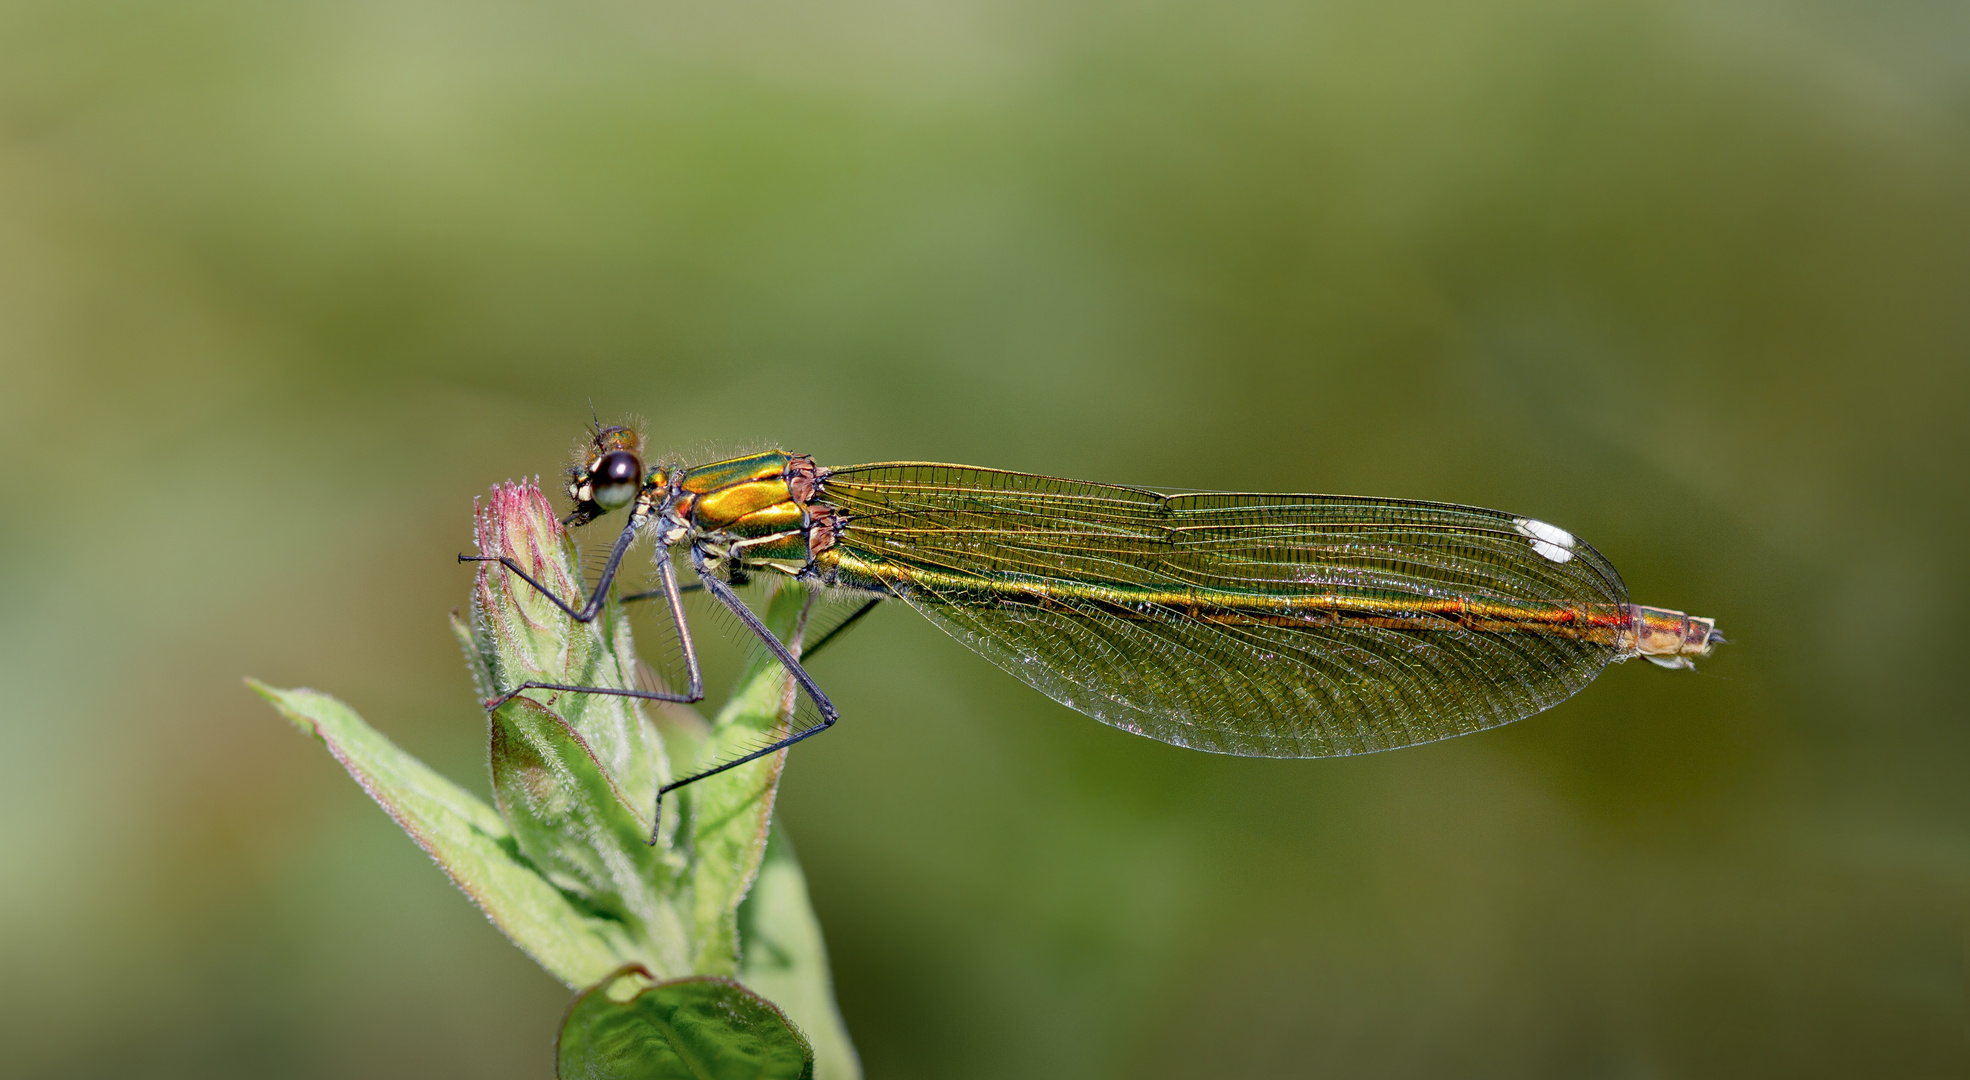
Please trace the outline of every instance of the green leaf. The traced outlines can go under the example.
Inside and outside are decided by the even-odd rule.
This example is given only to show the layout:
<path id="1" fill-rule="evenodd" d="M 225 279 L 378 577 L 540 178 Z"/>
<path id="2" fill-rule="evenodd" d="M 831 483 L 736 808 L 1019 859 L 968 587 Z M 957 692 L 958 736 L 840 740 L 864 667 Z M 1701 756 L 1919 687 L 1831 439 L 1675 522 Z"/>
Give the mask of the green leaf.
<path id="1" fill-rule="evenodd" d="M 623 921 L 645 960 L 668 978 L 690 973 L 688 939 L 681 916 L 668 895 L 671 875 L 659 849 L 646 843 L 648 823 L 631 811 L 621 793 L 582 738 L 556 713 L 526 698 L 516 698 L 494 712 L 491 725 L 491 761 L 495 801 L 513 831 L 521 851 L 555 886 L 586 899 L 601 914 Z"/>
<path id="2" fill-rule="evenodd" d="M 519 852 L 509 830 L 492 807 L 399 749 L 338 700 L 311 690 L 279 690 L 249 679 L 247 683 L 304 732 L 318 737 L 358 783 L 418 843 L 507 936 L 552 974 L 571 985 L 590 985 L 641 953 L 638 944 L 618 921 L 595 917 L 545 880 Z"/>
<path id="3" fill-rule="evenodd" d="M 809 1038 L 816 1059 L 816 1075 L 825 1079 L 860 1077 L 860 1063 L 834 1000 L 826 951 L 819 923 L 811 908 L 803 874 L 788 836 L 775 821 L 757 878 L 738 913 L 742 950 L 739 978 L 749 987 L 778 1005 Z"/>
<path id="4" fill-rule="evenodd" d="M 608 990 L 621 979 L 650 973 L 632 964 L 616 971 L 577 997 L 569 1010 L 558 1041 L 557 1076 L 563 1080 L 799 1080 L 815 1076 L 813 1055 L 806 1042 L 776 1007 L 730 979 L 704 976 L 658 983 L 644 988 L 624 1002 L 611 997 Z"/>

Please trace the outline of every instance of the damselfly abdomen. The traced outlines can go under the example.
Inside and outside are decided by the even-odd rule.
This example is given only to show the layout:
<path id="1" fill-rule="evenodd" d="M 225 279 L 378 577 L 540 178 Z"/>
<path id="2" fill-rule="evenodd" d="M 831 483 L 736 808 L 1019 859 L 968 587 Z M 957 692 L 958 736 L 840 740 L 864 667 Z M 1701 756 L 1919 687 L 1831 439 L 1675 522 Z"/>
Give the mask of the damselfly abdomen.
<path id="1" fill-rule="evenodd" d="M 1424 743 L 1508 723 L 1550 707 L 1582 689 L 1607 665 L 1638 656 L 1681 669 L 1722 641 L 1713 620 L 1631 603 L 1619 574 L 1598 551 L 1561 528 L 1530 518 L 1456 504 L 1321 495 L 1175 494 L 987 469 L 908 461 L 824 469 L 805 456 L 774 451 L 697 466 L 643 466 L 638 436 L 624 428 L 600 429 L 570 477 L 574 525 L 627 506 L 628 520 L 586 605 L 561 604 L 582 622 L 597 615 L 632 538 L 653 533 L 660 590 L 679 633 L 692 684 L 686 693 L 599 691 L 670 700 L 698 700 L 702 687 L 669 556 L 684 548 L 707 589 L 763 638 L 814 703 L 821 719 L 760 752 L 771 752 L 829 727 L 838 713 L 797 660 L 734 595 L 729 583 L 754 572 L 781 573 L 815 586 L 903 602 L 1002 668 L 1063 704 L 1125 730 L 1186 747 L 1245 756 L 1310 757 L 1354 754 Z"/>

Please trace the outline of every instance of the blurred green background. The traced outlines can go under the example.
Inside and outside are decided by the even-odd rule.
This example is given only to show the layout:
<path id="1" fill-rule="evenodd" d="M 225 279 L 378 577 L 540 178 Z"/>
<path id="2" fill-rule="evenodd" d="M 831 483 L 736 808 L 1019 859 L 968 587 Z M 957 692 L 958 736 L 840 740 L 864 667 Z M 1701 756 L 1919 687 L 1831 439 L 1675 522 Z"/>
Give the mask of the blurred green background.
<path id="1" fill-rule="evenodd" d="M 928 458 L 1174 487 L 1363 493 L 1480 503 L 1563 523 L 1612 557 L 1639 601 L 1715 616 L 1734 644 L 1692 676 L 1624 664 L 1564 705 L 1508 729 L 1365 759 L 1283 762 L 1215 758 L 1130 737 L 1051 704 L 901 609 L 882 611 L 816 665 L 848 719 L 793 756 L 781 805 L 831 942 L 841 1005 L 872 1077 L 1963 1076 L 1970 1068 L 1970 732 L 1962 688 L 1970 294 L 1970 10 L 1958 2 L 994 3 L 348 2 L 23 0 L 0 7 L 0 928 L 0 1040 L 10 1077 L 544 1076 L 566 991 L 509 946 L 329 758 L 239 685 L 241 675 L 329 690 L 448 774 L 484 789 L 484 722 L 443 618 L 466 598 L 470 505 L 494 481 L 561 470 L 589 412 L 646 418 L 653 444 L 695 455 L 778 444 L 831 463 Z"/>

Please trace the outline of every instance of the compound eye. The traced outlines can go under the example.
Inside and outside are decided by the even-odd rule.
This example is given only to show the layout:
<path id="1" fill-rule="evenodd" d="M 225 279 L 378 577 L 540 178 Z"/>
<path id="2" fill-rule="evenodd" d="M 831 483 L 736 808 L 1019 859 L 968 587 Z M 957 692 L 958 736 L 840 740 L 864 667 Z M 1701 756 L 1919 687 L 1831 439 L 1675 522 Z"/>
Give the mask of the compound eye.
<path id="1" fill-rule="evenodd" d="M 590 480 L 594 488 L 594 502 L 606 510 L 619 508 L 634 500 L 638 492 L 642 470 L 641 464 L 636 455 L 627 451 L 617 450 L 604 454 L 591 470 Z"/>
<path id="2" fill-rule="evenodd" d="M 601 458 L 592 474 L 594 480 L 602 485 L 636 484 L 641 478 L 641 463 L 635 455 L 627 451 L 617 450 L 608 453 Z"/>

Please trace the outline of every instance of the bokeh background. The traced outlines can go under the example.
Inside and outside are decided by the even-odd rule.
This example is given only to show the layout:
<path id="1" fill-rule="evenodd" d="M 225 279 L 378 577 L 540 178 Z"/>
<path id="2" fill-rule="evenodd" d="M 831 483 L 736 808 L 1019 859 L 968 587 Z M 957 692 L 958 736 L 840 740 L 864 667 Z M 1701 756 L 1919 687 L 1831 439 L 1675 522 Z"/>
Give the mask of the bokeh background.
<path id="1" fill-rule="evenodd" d="M 782 804 L 832 947 L 840 1002 L 872 1077 L 1961 1076 L 1970 1071 L 1970 712 L 1963 703 L 1970 264 L 1970 9 L 1951 2 L 1003 2 L 135 2 L 23 0 L 0 7 L 0 1036 L 10 1077 L 544 1077 L 566 991 L 509 946 L 332 762 L 239 685 L 242 675 L 332 691 L 448 774 L 484 789 L 484 725 L 443 618 L 465 600 L 471 500 L 503 478 L 558 473 L 589 414 L 644 417 L 655 444 L 692 454 L 779 444 L 831 463 L 934 458 L 1170 487 L 1369 493 L 1495 505 L 1566 525 L 1611 555 L 1640 601 L 1718 617 L 1733 644 L 1693 676 L 1624 664 L 1560 708 L 1500 731 L 1362 759 L 1286 763 L 1215 758 L 1132 738 L 1051 704 L 902 610 L 882 611 L 816 665 L 848 719 L 792 758 Z"/>

